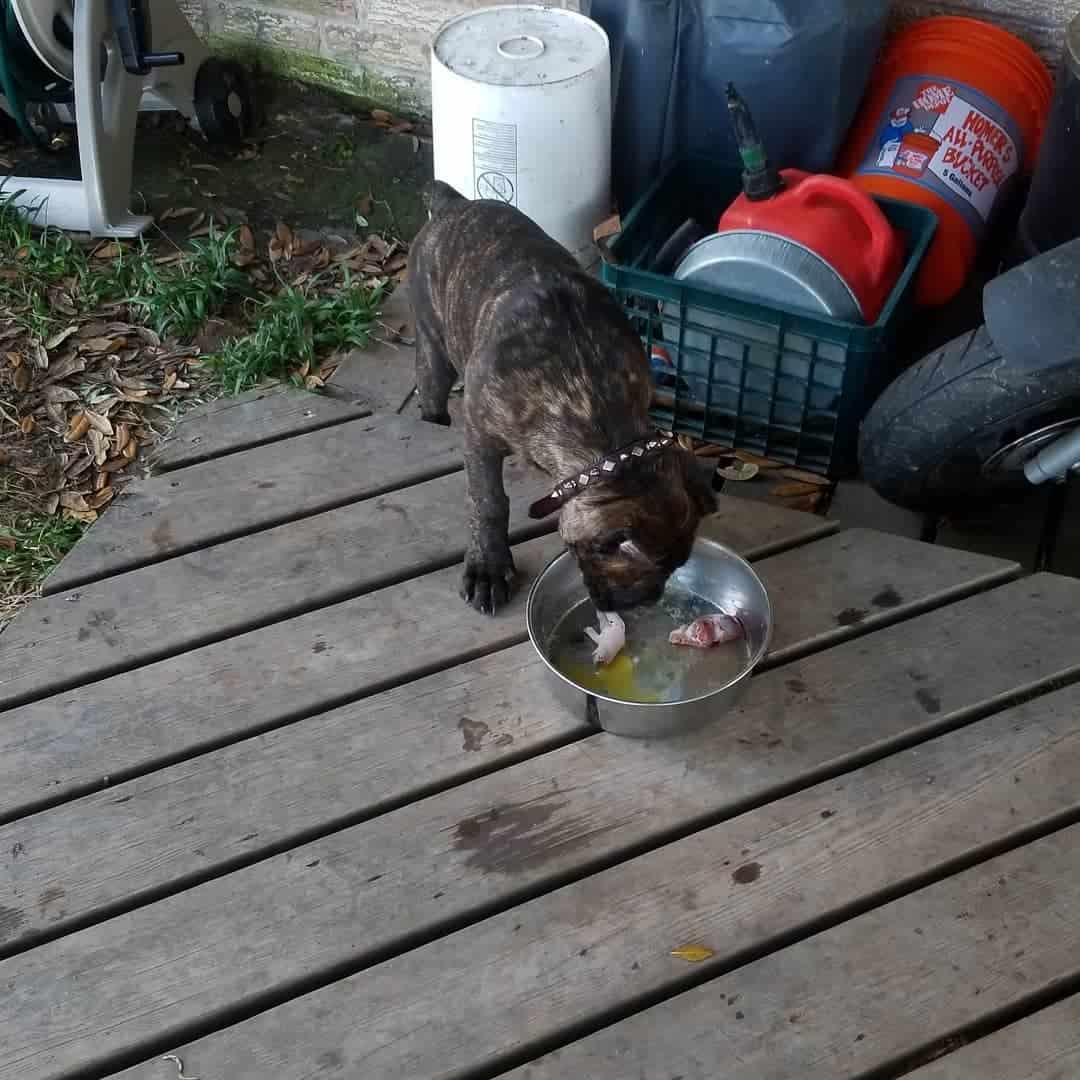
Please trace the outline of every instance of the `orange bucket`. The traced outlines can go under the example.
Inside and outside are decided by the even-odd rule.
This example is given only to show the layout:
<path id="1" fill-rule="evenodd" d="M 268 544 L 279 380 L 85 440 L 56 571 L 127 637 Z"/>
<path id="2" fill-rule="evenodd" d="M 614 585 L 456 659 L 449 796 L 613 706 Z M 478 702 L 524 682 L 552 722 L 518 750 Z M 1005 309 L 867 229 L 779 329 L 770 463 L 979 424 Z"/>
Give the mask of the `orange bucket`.
<path id="1" fill-rule="evenodd" d="M 921 205 L 936 212 L 940 224 L 916 283 L 918 303 L 935 306 L 955 297 L 971 271 L 987 225 L 1021 175 L 1032 172 L 1054 88 L 1050 73 L 1035 52 L 1011 33 L 973 18 L 942 16 L 919 21 L 896 35 L 886 48 L 840 158 L 839 171 L 868 192 Z"/>

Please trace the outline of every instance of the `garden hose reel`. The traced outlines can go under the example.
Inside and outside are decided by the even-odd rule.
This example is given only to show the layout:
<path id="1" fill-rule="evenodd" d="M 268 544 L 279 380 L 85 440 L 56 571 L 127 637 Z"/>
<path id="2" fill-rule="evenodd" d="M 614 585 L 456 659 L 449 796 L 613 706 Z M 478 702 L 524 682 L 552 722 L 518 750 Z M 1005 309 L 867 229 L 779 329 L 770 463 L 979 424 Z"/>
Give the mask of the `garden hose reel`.
<path id="1" fill-rule="evenodd" d="M 250 133 L 254 124 L 254 99 L 246 72 L 240 65 L 212 56 L 193 30 L 174 0 L 0 0 L 0 104 L 15 120 L 28 138 L 42 142 L 27 120 L 28 107 L 34 106 L 77 126 L 82 180 L 57 180 L 34 177 L 8 177 L 2 191 L 33 222 L 98 236 L 129 237 L 143 233 L 153 218 L 132 213 L 130 203 L 136 121 L 139 111 L 178 111 L 212 143 L 234 144 Z"/>

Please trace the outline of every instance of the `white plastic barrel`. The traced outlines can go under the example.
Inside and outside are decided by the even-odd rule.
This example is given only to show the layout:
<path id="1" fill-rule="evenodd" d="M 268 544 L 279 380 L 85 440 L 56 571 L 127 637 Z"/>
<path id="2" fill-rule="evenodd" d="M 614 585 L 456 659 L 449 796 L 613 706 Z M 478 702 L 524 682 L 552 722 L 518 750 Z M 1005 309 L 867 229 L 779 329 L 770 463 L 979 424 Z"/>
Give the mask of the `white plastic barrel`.
<path id="1" fill-rule="evenodd" d="M 528 3 L 487 7 L 450 20 L 437 33 L 432 50 L 434 176 L 470 198 L 496 198 L 516 206 L 583 261 L 591 257 L 593 228 L 610 213 L 611 138 L 610 50 L 607 36 L 595 22 L 575 12 Z"/>

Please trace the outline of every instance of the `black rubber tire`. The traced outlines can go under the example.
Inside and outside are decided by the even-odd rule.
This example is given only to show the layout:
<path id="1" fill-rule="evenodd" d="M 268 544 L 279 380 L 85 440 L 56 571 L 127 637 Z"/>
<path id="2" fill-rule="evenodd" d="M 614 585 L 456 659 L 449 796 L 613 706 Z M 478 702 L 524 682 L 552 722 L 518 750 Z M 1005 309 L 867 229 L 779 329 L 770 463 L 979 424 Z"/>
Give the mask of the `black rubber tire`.
<path id="1" fill-rule="evenodd" d="M 212 57 L 202 63 L 196 77 L 195 90 L 195 108 L 203 135 L 212 146 L 236 147 L 252 134 L 257 124 L 258 109 L 252 80 L 244 66 L 234 61 Z M 229 107 L 229 95 L 235 95 L 240 105 L 240 115 L 234 115 Z"/>
<path id="2" fill-rule="evenodd" d="M 988 476 L 981 467 L 996 451 L 1024 435 L 1052 423 L 1080 416 L 1080 342 L 1072 343 L 1071 354 L 1047 356 L 1034 369 L 1020 369 L 999 354 L 984 325 L 949 342 L 908 369 L 885 390 L 868 413 L 860 430 L 859 457 L 864 479 L 888 501 L 917 511 L 953 514 L 999 502 L 1015 501 L 1032 490 L 1021 473 Z"/>

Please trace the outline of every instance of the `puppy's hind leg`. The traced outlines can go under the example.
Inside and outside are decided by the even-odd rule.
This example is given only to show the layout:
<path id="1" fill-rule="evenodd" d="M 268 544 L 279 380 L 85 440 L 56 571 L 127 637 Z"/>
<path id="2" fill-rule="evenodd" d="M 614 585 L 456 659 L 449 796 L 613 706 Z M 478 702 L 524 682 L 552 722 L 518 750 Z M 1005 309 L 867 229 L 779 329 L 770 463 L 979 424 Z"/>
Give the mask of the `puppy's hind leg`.
<path id="1" fill-rule="evenodd" d="M 448 409 L 449 396 L 457 376 L 440 338 L 418 322 L 416 329 L 416 380 L 422 420 L 450 427 L 451 419 Z"/>
<path id="2" fill-rule="evenodd" d="M 467 439 L 464 457 L 468 496 L 470 501 L 470 540 L 466 558 L 461 590 L 463 599 L 481 613 L 492 615 L 509 600 L 514 588 L 516 572 L 508 538 L 509 502 L 503 485 L 503 467 L 504 451 L 470 445 Z"/>

